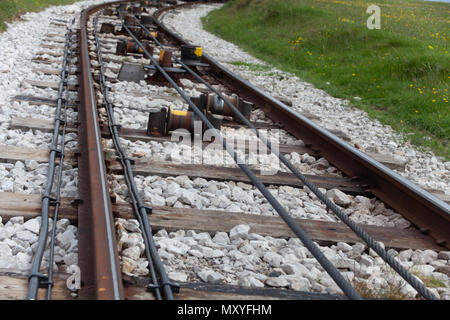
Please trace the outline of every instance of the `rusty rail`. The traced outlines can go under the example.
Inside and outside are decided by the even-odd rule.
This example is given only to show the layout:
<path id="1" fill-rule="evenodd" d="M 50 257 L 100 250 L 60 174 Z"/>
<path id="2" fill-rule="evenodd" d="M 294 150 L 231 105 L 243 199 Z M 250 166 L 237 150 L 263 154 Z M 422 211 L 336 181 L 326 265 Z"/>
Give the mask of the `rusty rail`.
<path id="1" fill-rule="evenodd" d="M 78 208 L 79 260 L 79 264 L 82 271 L 81 275 L 82 287 L 80 291 L 80 299 L 123 299 L 124 296 L 117 249 L 110 197 L 106 179 L 106 171 L 101 142 L 101 130 L 99 126 L 97 113 L 96 100 L 91 71 L 87 37 L 87 18 L 93 13 L 110 4 L 103 5 L 89 8 L 81 13 L 80 32 L 80 69 L 79 82 L 80 86 L 79 93 L 80 106 L 78 112 L 80 125 L 78 131 L 80 152 L 78 156 L 79 196 L 82 201 Z"/>

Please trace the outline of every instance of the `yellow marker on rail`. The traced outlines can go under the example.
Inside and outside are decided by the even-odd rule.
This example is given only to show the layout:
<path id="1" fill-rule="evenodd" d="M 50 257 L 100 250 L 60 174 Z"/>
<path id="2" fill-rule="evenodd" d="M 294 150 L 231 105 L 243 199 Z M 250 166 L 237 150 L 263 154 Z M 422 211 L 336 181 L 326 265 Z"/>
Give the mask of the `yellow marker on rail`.
<path id="1" fill-rule="evenodd" d="M 177 110 L 171 109 L 171 113 L 174 115 L 179 116 L 185 116 L 187 115 L 187 111 L 179 110 Z"/>
<path id="2" fill-rule="evenodd" d="M 195 55 L 199 57 L 203 56 L 202 55 L 203 48 L 199 47 L 197 47 L 194 52 Z"/>

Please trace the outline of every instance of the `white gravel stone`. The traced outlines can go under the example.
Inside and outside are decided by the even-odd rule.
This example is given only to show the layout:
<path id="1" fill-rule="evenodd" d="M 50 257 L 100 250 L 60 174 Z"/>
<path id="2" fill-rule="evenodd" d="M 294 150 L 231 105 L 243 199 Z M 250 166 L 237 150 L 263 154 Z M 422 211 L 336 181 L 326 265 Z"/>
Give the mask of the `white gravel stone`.
<path id="1" fill-rule="evenodd" d="M 249 225 L 241 224 L 234 227 L 230 230 L 230 240 L 234 240 L 239 238 L 244 239 L 246 238 L 250 229 L 250 227 Z"/>
<path id="2" fill-rule="evenodd" d="M 36 234 L 27 230 L 23 231 L 20 231 L 15 233 L 15 237 L 21 240 L 25 241 L 29 243 L 33 243 L 37 241 L 38 237 Z"/>
<path id="3" fill-rule="evenodd" d="M 174 254 L 170 253 L 169 253 L 165 250 L 160 248 L 159 250 L 158 248 L 158 255 L 163 259 L 167 260 L 171 260 L 175 257 Z"/>
<path id="4" fill-rule="evenodd" d="M 166 198 L 166 205 L 172 205 L 177 208 L 192 208 L 216 210 L 224 210 L 230 212 L 244 212 L 253 214 L 274 216 L 278 215 L 264 197 L 253 187 L 245 192 L 248 199 L 241 197 L 232 198 L 232 193 L 239 192 L 234 182 L 222 182 L 211 180 L 205 185 L 198 184 L 194 188 L 194 182 L 187 177 L 170 177 L 164 178 L 156 176 L 149 176 L 145 177 L 137 175 L 135 178 L 138 190 L 144 189 L 143 194 L 144 201 L 152 201 L 152 196 L 147 196 L 151 194 L 164 195 L 164 189 L 166 185 L 175 180 L 182 185 L 181 189 L 184 194 L 188 194 L 192 199 L 181 201 L 181 197 Z M 278 187 L 268 189 L 279 198 L 281 203 L 286 206 L 294 217 L 314 219 L 325 221 L 338 221 L 335 217 L 327 212 L 325 205 L 321 203 L 305 188 Z M 353 203 L 357 206 L 351 205 L 347 208 L 354 219 L 358 223 L 383 226 L 398 227 L 406 220 L 397 217 L 392 221 L 382 215 L 374 216 L 369 210 L 361 211 L 354 200 Z M 123 176 L 111 175 L 113 191 L 126 202 L 128 196 L 124 181 L 122 182 Z M 206 190 L 216 192 L 214 194 Z"/>
<path id="5" fill-rule="evenodd" d="M 226 241 L 225 233 L 217 232 L 213 238 L 207 233 L 197 233 L 191 230 L 178 230 L 168 234 L 163 230 L 154 235 L 158 248 L 158 252 L 167 268 L 169 276 L 173 273 L 181 273 L 182 279 L 195 279 L 209 283 L 223 283 L 251 288 L 273 287 L 284 288 L 300 291 L 308 291 L 337 294 L 343 294 L 331 278 L 323 271 L 318 263 L 309 253 L 302 251 L 301 258 L 295 256 L 296 249 L 305 249 L 298 239 L 283 239 L 251 234 L 251 238 L 256 240 L 237 238 L 231 242 Z M 366 249 L 362 243 L 347 247 L 342 243 L 331 247 L 320 246 L 321 251 L 339 268 L 343 276 L 350 281 L 364 281 L 370 290 L 379 290 L 391 284 L 392 272 L 389 268 L 385 268 L 381 258 L 364 254 L 356 260 L 346 257 L 344 252 L 338 248 L 352 249 L 346 252 L 350 254 L 357 252 L 361 253 Z M 446 274 L 436 271 L 434 266 L 427 265 L 419 267 L 416 271 L 423 272 L 422 268 L 433 276 L 447 287 L 449 282 Z M 124 273 L 131 270 L 132 274 L 137 275 L 136 261 L 129 262 L 122 251 L 122 269 Z M 175 250 L 179 250 L 179 243 L 187 248 L 186 254 L 165 251 L 172 245 L 177 246 Z M 424 253 L 420 250 L 412 250 L 412 253 Z M 441 291 L 440 295 L 446 297 Z"/>
<path id="6" fill-rule="evenodd" d="M 442 282 L 446 283 L 446 286 L 448 286 L 449 278 L 446 274 L 439 272 L 432 272 L 431 276 L 435 279 Z"/>
<path id="7" fill-rule="evenodd" d="M 131 259 L 135 260 L 139 259 L 141 252 L 141 250 L 136 246 L 132 247 L 130 247 L 122 251 L 122 255 Z"/>
<path id="8" fill-rule="evenodd" d="M 409 284 L 405 284 L 405 285 L 401 287 L 400 292 L 404 295 L 409 298 L 413 298 L 417 295 L 417 291 L 410 285 Z"/>
<path id="9" fill-rule="evenodd" d="M 385 287 L 388 285 L 387 280 L 374 274 L 372 274 L 367 280 L 367 286 L 371 289 L 378 289 L 384 287 Z"/>
<path id="10" fill-rule="evenodd" d="M 166 204 L 166 203 L 165 199 L 161 196 L 153 193 L 147 192 L 146 191 L 145 195 L 148 201 L 149 202 L 153 205 L 158 206 L 165 206 Z"/>
<path id="11" fill-rule="evenodd" d="M 264 283 L 257 279 L 252 276 L 246 276 L 246 277 L 239 279 L 238 285 L 243 287 L 258 288 L 262 288 L 264 287 Z"/>
<path id="12" fill-rule="evenodd" d="M 36 234 L 39 234 L 40 226 L 40 219 L 35 218 L 27 221 L 23 224 L 23 227 L 27 230 L 32 232 Z"/>
<path id="13" fill-rule="evenodd" d="M 311 287 L 311 283 L 308 279 L 303 277 L 295 276 L 296 277 L 289 278 L 287 279 L 289 283 L 289 288 L 294 290 L 301 291 L 310 291 Z"/>
<path id="14" fill-rule="evenodd" d="M 72 230 L 66 229 L 67 230 L 62 233 L 57 234 L 56 239 L 56 244 L 58 245 L 65 250 L 70 250 L 70 248 L 77 242 L 76 237 Z"/>
<path id="15" fill-rule="evenodd" d="M 324 272 L 324 274 L 323 272 L 318 280 L 321 285 L 325 286 L 327 292 L 331 294 L 336 294 L 341 292 L 341 291 L 337 285 L 328 274 Z"/>
<path id="16" fill-rule="evenodd" d="M 31 270 L 31 259 L 30 255 L 27 254 L 22 252 L 20 252 L 15 256 L 16 260 L 17 266 L 20 271 L 28 271 L 30 268 Z"/>
<path id="17" fill-rule="evenodd" d="M 193 237 L 195 240 L 200 241 L 204 241 L 211 240 L 211 236 L 206 232 L 201 232 L 203 233 L 194 234 Z"/>
<path id="18" fill-rule="evenodd" d="M 62 259 L 64 259 L 64 263 L 69 266 L 69 265 L 78 264 L 78 254 L 73 252 L 68 254 Z"/>
<path id="19" fill-rule="evenodd" d="M 190 205 L 195 205 L 195 204 L 197 200 L 196 194 L 187 190 L 183 190 L 181 195 L 179 199 L 180 199 L 181 202 Z"/>
<path id="20" fill-rule="evenodd" d="M 167 252 L 172 253 L 176 255 L 185 255 L 189 249 L 189 246 L 188 246 L 181 242 L 174 239 L 162 239 L 157 242 L 157 244 L 166 250 Z"/>
<path id="21" fill-rule="evenodd" d="M 304 266 L 300 264 L 295 264 L 292 263 L 288 264 L 283 264 L 281 267 L 283 271 L 287 274 L 298 274 L 303 275 L 309 273 L 309 270 Z"/>
<path id="22" fill-rule="evenodd" d="M 367 255 L 364 255 L 360 258 L 359 263 L 360 265 L 367 266 L 367 267 L 372 266 L 374 262 L 372 258 L 371 257 Z"/>
<path id="23" fill-rule="evenodd" d="M 266 281 L 265 282 L 266 285 L 273 287 L 287 287 L 289 284 L 288 280 L 286 278 L 282 277 L 268 277 Z"/>
<path id="24" fill-rule="evenodd" d="M 186 282 L 188 277 L 186 273 L 180 272 L 170 272 L 169 274 L 168 272 L 168 277 L 172 280 L 178 282 Z"/>
<path id="25" fill-rule="evenodd" d="M 64 218 L 59 220 L 56 223 L 56 232 L 59 233 L 64 232 L 66 228 L 70 225 L 70 221 L 68 219 Z"/>
<path id="26" fill-rule="evenodd" d="M 342 251 L 345 252 L 347 252 L 352 251 L 353 247 L 348 244 L 343 242 L 338 242 L 337 244 L 337 248 Z"/>
<path id="27" fill-rule="evenodd" d="M 129 232 L 140 232 L 140 228 L 139 223 L 136 219 L 129 219 L 127 220 L 123 219 L 123 227 Z"/>
<path id="28" fill-rule="evenodd" d="M 25 164 L 28 169 L 31 170 L 35 170 L 39 165 L 37 161 L 33 160 L 25 160 Z"/>
<path id="29" fill-rule="evenodd" d="M 450 260 L 450 251 L 441 251 L 440 253 L 439 251 L 438 258 L 441 259 L 446 260 Z"/>
<path id="30" fill-rule="evenodd" d="M 224 276 L 217 272 L 213 271 L 202 271 L 198 273 L 198 276 L 205 282 L 213 284 L 217 284 L 222 282 L 225 278 Z"/>
<path id="31" fill-rule="evenodd" d="M 408 261 L 410 260 L 412 255 L 414 252 L 413 250 L 409 249 L 405 250 L 404 250 L 399 253 L 396 258 L 400 261 Z"/>
<path id="32" fill-rule="evenodd" d="M 155 237 L 167 237 L 169 236 L 166 230 L 164 229 L 162 229 L 158 231 L 155 235 Z"/>
<path id="33" fill-rule="evenodd" d="M 173 238 L 184 238 L 186 233 L 185 232 L 184 230 L 179 230 L 175 232 L 171 232 L 169 235 L 169 237 Z M 182 239 L 179 240 L 183 242 Z"/>
<path id="34" fill-rule="evenodd" d="M 435 260 L 434 257 L 431 256 L 427 254 L 424 254 L 424 252 L 420 250 L 416 250 L 411 256 L 411 261 L 418 265 L 427 264 Z"/>
<path id="35" fill-rule="evenodd" d="M 228 235 L 228 233 L 224 232 L 216 232 L 216 233 L 213 239 L 212 239 L 215 243 L 223 245 L 227 245 L 230 244 L 230 239 Z"/>
<path id="36" fill-rule="evenodd" d="M 347 207 L 350 205 L 351 201 L 349 197 L 344 193 L 341 191 L 337 189 L 331 189 L 333 190 L 329 190 L 326 194 L 326 196 L 333 200 L 336 204 L 341 206 L 343 207 Z"/>
<path id="37" fill-rule="evenodd" d="M 3 257 L 12 256 L 12 252 L 10 247 L 5 243 L 0 243 L 0 257 Z"/>
<path id="38" fill-rule="evenodd" d="M 10 235 L 10 232 L 5 228 L 0 228 L 0 241 L 7 239 L 9 239 Z"/>
<path id="39" fill-rule="evenodd" d="M 23 225 L 24 221 L 24 217 L 22 216 L 14 216 L 16 217 L 11 217 L 9 221 L 10 223 L 14 224 L 18 224 Z"/>
<path id="40" fill-rule="evenodd" d="M 271 266 L 276 267 L 280 267 L 283 262 L 283 257 L 280 255 L 272 251 L 270 251 L 265 254 L 264 253 L 263 260 L 266 262 Z"/>
<path id="41" fill-rule="evenodd" d="M 433 272 L 435 269 L 433 266 L 429 265 L 415 265 L 408 270 L 411 272 L 416 273 L 420 275 L 427 276 L 431 276 Z"/>

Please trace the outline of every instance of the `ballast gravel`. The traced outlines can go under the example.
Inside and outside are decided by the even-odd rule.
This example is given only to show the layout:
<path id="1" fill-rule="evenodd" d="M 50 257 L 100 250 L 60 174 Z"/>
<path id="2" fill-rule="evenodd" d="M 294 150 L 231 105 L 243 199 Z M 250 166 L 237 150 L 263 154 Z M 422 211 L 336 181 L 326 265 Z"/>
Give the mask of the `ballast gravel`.
<path id="1" fill-rule="evenodd" d="M 17 161 L 14 163 L 0 163 L 0 192 L 11 192 L 25 194 L 43 194 L 47 183 L 48 167 L 48 163 L 39 163 L 34 160 L 26 160 L 25 162 Z M 78 169 L 74 168 L 70 165 L 64 165 L 64 168 L 61 179 L 61 196 L 70 197 L 77 197 L 78 193 L 77 184 L 78 181 L 77 176 Z"/>
<path id="2" fill-rule="evenodd" d="M 136 186 L 143 200 L 153 205 L 180 208 L 190 208 L 236 212 L 268 216 L 279 216 L 259 191 L 252 185 L 240 182 L 207 180 L 201 178 L 191 179 L 187 176 L 167 177 L 135 175 Z M 412 225 L 399 214 L 385 207 L 383 203 L 375 198 L 371 199 L 361 196 L 352 197 L 336 189 L 327 190 L 320 187 L 321 192 L 326 193 L 329 198 L 342 208 L 344 213 L 350 216 L 356 223 L 405 229 Z M 269 186 L 269 190 L 294 218 L 301 218 L 326 221 L 340 221 L 337 217 L 327 211 L 326 207 L 307 187 L 297 188 L 286 186 Z M 111 174 L 108 178 L 111 189 L 117 196 L 117 201 L 128 202 L 128 191 L 123 176 Z"/>
<path id="3" fill-rule="evenodd" d="M 191 230 L 178 230 L 170 233 L 163 229 L 158 231 L 154 236 L 159 255 L 164 263 L 169 279 L 176 282 L 201 282 L 213 284 L 226 284 L 252 288 L 274 287 L 294 290 L 335 294 L 343 294 L 339 288 L 299 240 L 295 238 L 276 238 L 252 233 L 249 225 L 242 224 L 235 226 L 227 232 L 217 232 L 213 234 Z M 338 269 L 348 281 L 373 297 L 379 297 L 391 294 L 391 298 L 417 298 L 417 292 L 398 275 L 374 252 L 361 243 L 351 244 L 339 242 L 334 246 L 318 246 L 325 255 Z M 390 248 L 389 252 L 421 280 L 426 282 L 433 278 L 434 286 L 431 290 L 440 299 L 450 300 L 449 275 L 450 262 L 448 251 L 436 252 L 432 250 L 407 250 L 397 251 Z M 127 220 L 119 218 L 115 221 L 122 272 L 131 276 L 148 276 L 148 263 L 145 257 L 143 241 L 138 221 L 134 219 Z"/>
<path id="4" fill-rule="evenodd" d="M 215 148 L 210 144 L 203 150 L 198 146 L 191 143 L 181 144 L 177 142 L 166 141 L 162 143 L 155 141 L 146 142 L 138 140 L 134 142 L 126 139 L 121 139 L 121 144 L 125 151 L 134 158 L 140 161 L 167 161 L 182 164 L 198 164 L 225 167 L 229 167 L 238 168 L 237 164 L 233 159 L 220 145 Z M 342 173 L 329 164 L 327 160 L 323 158 L 317 159 L 306 153 L 301 155 L 295 151 L 284 155 L 289 161 L 303 173 L 313 175 L 342 177 Z M 238 156 L 249 165 L 251 169 L 258 170 L 262 173 L 267 174 L 275 174 L 279 172 L 290 172 L 275 155 L 267 150 L 264 152 L 248 154 L 243 149 L 237 149 Z M 105 151 L 110 154 L 114 154 L 114 146 L 111 140 L 106 140 L 105 147 Z M 226 134 L 228 143 L 234 142 L 237 144 L 236 140 L 230 139 Z M 243 137 L 235 135 L 236 139 Z M 247 141 L 255 141 L 255 139 L 250 139 Z"/>
<path id="5" fill-rule="evenodd" d="M 24 221 L 24 217 L 20 216 L 16 216 L 3 223 L 0 216 L 0 269 L 26 272 L 30 271 L 32 259 L 37 247 L 37 243 L 41 222 L 41 216 Z M 65 272 L 69 265 L 78 264 L 78 252 L 77 227 L 72 225 L 68 219 L 61 219 L 57 221 L 56 226 L 54 271 Z M 44 273 L 49 264 L 49 249 L 50 243 L 48 241 L 41 266 L 41 269 Z M 54 226 L 52 218 L 49 218 L 49 235 Z"/>

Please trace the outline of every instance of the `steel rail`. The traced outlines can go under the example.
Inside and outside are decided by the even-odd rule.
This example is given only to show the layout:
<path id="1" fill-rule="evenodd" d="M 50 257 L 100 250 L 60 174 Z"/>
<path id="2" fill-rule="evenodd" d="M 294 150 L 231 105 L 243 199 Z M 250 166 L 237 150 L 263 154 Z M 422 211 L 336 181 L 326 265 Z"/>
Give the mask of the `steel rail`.
<path id="1" fill-rule="evenodd" d="M 79 129 L 80 147 L 81 152 L 78 158 L 79 178 L 79 196 L 83 201 L 78 207 L 79 260 L 82 272 L 81 277 L 83 285 L 80 291 L 80 297 L 84 299 L 124 299 L 124 294 L 120 268 L 119 264 L 109 190 L 106 179 L 106 170 L 101 141 L 101 132 L 98 121 L 95 93 L 90 64 L 87 29 L 87 17 L 104 7 L 112 3 L 92 7 L 82 11 L 80 21 L 80 37 L 79 41 L 80 55 L 80 105 L 78 112 L 80 123 Z"/>
<path id="2" fill-rule="evenodd" d="M 97 26 L 98 17 L 94 17 L 94 33 L 97 49 L 97 57 L 100 67 L 100 81 L 105 107 L 108 114 L 109 128 L 113 142 L 118 153 L 120 162 L 124 170 L 124 174 L 132 203 L 133 209 L 141 227 L 145 245 L 146 256 L 149 261 L 149 269 L 153 283 L 152 287 L 155 291 L 156 298 L 159 300 L 161 299 L 160 287 L 163 288 L 166 299 L 171 300 L 173 299 L 172 289 L 170 284 L 163 264 L 158 255 L 151 228 L 149 224 L 147 215 L 150 208 L 145 207 L 144 203 L 137 189 L 133 176 L 131 165 L 131 160 L 123 149 L 120 142 L 118 126 L 115 120 L 113 106 L 109 99 L 109 91 L 107 86 L 103 60 L 102 57 L 101 46 L 98 39 Z M 161 279 L 162 285 L 160 285 L 156 277 L 155 266 Z"/>
<path id="3" fill-rule="evenodd" d="M 55 236 L 56 223 L 60 202 L 60 194 L 61 180 L 64 157 L 64 151 L 67 111 L 66 113 L 68 92 L 67 82 L 68 70 L 67 70 L 69 51 L 71 47 L 71 42 L 72 30 L 69 28 L 66 34 L 66 40 L 63 59 L 63 65 L 61 69 L 61 78 L 58 89 L 58 95 L 54 129 L 50 154 L 48 176 L 46 187 L 42 198 L 41 223 L 38 240 L 38 245 L 33 260 L 29 278 L 28 299 L 36 299 L 39 287 L 42 285 L 47 285 L 47 299 L 51 299 L 51 294 L 53 270 L 53 252 Z M 50 252 L 48 274 L 46 275 L 40 273 L 41 264 L 44 252 L 47 244 L 49 224 L 49 212 L 50 206 L 54 206 L 54 221 L 51 235 Z M 56 162 L 56 157 L 60 158 L 58 169 L 58 179 L 55 198 L 51 197 L 54 181 Z M 61 117 L 61 111 L 64 107 L 64 118 Z M 61 125 L 62 127 L 61 138 L 61 142 L 59 142 Z M 66 91 L 66 99 L 63 98 L 64 91 Z"/>
<path id="4" fill-rule="evenodd" d="M 295 174 L 297 178 L 303 182 L 326 206 L 330 210 L 335 214 L 359 237 L 372 249 L 407 282 L 425 298 L 431 300 L 436 299 L 433 293 L 421 282 L 415 277 L 367 233 L 324 194 L 283 155 L 277 149 L 273 149 L 271 142 L 267 140 L 265 136 L 261 134 L 259 130 L 248 120 L 244 116 L 223 94 L 212 86 L 189 67 L 179 59 L 175 58 L 173 60 L 180 65 L 199 81 L 205 85 L 209 89 L 218 95 L 230 108 L 236 117 L 248 126 L 263 143 L 267 146 L 270 151 L 274 153 L 291 172 Z M 165 49 L 164 47 L 138 19 L 133 13 L 132 15 L 137 23 L 161 48 Z"/>
<path id="5" fill-rule="evenodd" d="M 132 0 L 123 0 L 95 5 L 83 10 L 80 15 L 79 48 L 80 59 L 79 90 L 80 105 L 78 110 L 79 122 L 78 132 L 79 142 L 78 166 L 79 178 L 78 188 L 80 201 L 78 207 L 79 264 L 81 269 L 81 282 L 82 286 L 78 296 L 82 299 L 124 299 L 124 294 L 113 222 L 111 204 L 106 178 L 106 169 L 101 144 L 101 132 L 98 121 L 95 93 L 90 64 L 87 36 L 87 18 L 104 7 L 132 2 Z"/>
<path id="6" fill-rule="evenodd" d="M 215 75 L 236 92 L 245 98 L 254 102 L 265 112 L 266 116 L 276 122 L 283 123 L 284 129 L 294 136 L 312 145 L 314 150 L 347 175 L 351 177 L 357 176 L 371 186 L 367 189 L 384 202 L 420 228 L 425 233 L 429 233 L 436 241 L 438 245 L 450 248 L 450 206 L 375 160 L 341 140 L 333 134 L 319 126 L 305 117 L 227 69 L 205 53 L 202 57 L 203 62 L 209 64 Z M 188 44 L 185 40 L 170 30 L 158 19 L 164 12 L 186 6 L 201 3 L 200 2 L 184 4 L 160 9 L 154 13 L 154 23 L 162 30 L 179 44 Z"/>
<path id="7" fill-rule="evenodd" d="M 233 158 L 238 165 L 250 179 L 255 186 L 263 195 L 282 218 L 313 255 L 330 276 L 337 284 L 347 297 L 351 299 L 361 299 L 361 297 L 321 251 L 318 247 L 309 237 L 297 224 L 284 207 L 272 195 L 265 186 L 238 156 L 235 150 L 230 147 L 222 136 L 202 113 L 198 108 L 173 80 L 146 49 L 144 45 L 138 40 L 127 26 L 123 18 L 121 10 L 119 9 L 119 16 L 123 27 L 133 39 L 141 48 L 144 54 L 151 60 L 157 71 L 161 73 L 172 86 L 189 105 L 195 113 L 209 129 L 216 133 L 215 136 L 227 151 Z"/>

